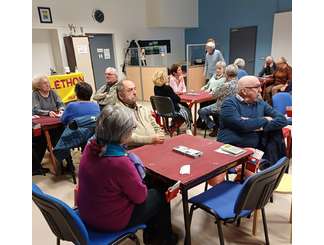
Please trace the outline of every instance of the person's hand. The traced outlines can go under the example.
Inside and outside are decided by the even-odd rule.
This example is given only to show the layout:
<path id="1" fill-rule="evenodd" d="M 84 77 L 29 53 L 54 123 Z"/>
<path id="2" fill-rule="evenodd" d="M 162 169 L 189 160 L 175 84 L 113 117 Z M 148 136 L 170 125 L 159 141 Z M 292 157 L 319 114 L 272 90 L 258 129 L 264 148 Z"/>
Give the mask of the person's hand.
<path id="1" fill-rule="evenodd" d="M 288 86 L 288 84 L 285 84 L 284 86 L 280 88 L 281 93 L 282 92 L 285 91 Z"/>
<path id="2" fill-rule="evenodd" d="M 60 110 L 58 114 L 57 112 L 57 117 L 61 117 L 62 116 L 64 111 L 62 110 Z"/>
<path id="3" fill-rule="evenodd" d="M 165 139 L 164 135 L 159 134 L 155 134 L 153 137 L 153 144 L 162 144 L 163 143 Z"/>
<path id="4" fill-rule="evenodd" d="M 273 120 L 273 118 L 268 116 L 265 116 L 267 117 L 263 117 L 269 121 L 269 122 Z"/>
<path id="5" fill-rule="evenodd" d="M 56 117 L 57 117 L 57 115 L 54 111 L 50 111 L 49 114 L 49 116 L 53 118 Z"/>
<path id="6" fill-rule="evenodd" d="M 40 118 L 38 115 L 34 115 L 33 114 L 32 119 Z"/>

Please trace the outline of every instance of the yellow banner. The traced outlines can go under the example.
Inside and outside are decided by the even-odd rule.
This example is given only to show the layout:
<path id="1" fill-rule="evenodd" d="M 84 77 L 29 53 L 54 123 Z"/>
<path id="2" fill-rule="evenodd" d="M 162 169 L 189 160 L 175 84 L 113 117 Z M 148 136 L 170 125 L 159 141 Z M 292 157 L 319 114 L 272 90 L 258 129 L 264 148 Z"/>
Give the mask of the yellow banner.
<path id="1" fill-rule="evenodd" d="M 75 101 L 77 99 L 74 90 L 76 84 L 81 81 L 84 81 L 84 75 L 81 71 L 76 73 L 64 74 L 60 75 L 56 75 L 48 76 L 51 88 L 55 91 L 62 100 L 64 104 L 71 101 Z"/>

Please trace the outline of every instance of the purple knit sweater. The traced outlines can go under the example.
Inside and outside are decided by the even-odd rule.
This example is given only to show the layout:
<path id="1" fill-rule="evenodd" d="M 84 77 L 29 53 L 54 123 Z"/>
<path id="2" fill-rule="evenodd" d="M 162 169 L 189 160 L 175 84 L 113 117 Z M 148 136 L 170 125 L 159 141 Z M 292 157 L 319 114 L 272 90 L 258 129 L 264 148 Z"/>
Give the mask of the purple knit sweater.
<path id="1" fill-rule="evenodd" d="M 98 154 L 98 146 L 93 142 L 86 146 L 81 158 L 79 170 L 79 179 L 78 206 L 81 218 L 86 224 L 95 229 L 103 231 L 117 231 L 126 227 L 129 222 L 134 206 L 144 202 L 147 196 L 147 190 L 146 185 L 142 183 L 142 180 L 137 171 L 134 165 L 127 156 L 118 156 L 100 157 Z"/>

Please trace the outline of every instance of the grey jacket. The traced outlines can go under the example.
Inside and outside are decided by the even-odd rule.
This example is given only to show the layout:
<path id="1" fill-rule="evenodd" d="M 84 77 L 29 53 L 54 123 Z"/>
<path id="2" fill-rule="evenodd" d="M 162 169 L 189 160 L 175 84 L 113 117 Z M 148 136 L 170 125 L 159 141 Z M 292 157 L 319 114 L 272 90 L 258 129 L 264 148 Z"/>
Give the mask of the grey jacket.
<path id="1" fill-rule="evenodd" d="M 108 104 L 112 105 L 116 104 L 117 100 L 117 86 L 118 82 L 117 82 L 109 88 L 107 88 L 108 85 L 106 84 L 99 88 L 95 94 L 93 98 L 93 99 L 97 101 L 99 105 L 104 106 Z M 109 90 L 108 91 L 108 92 L 105 91 Z"/>

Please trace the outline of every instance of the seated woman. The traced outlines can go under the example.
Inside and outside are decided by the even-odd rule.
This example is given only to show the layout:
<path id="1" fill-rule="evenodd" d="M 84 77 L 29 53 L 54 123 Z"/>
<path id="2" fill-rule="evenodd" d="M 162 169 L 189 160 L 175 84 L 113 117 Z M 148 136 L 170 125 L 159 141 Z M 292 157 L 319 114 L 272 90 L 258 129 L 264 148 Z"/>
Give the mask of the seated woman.
<path id="1" fill-rule="evenodd" d="M 265 98 L 264 98 L 271 106 L 272 104 L 272 96 L 273 96 L 278 92 L 287 88 L 289 83 L 291 87 L 292 75 L 292 69 L 290 65 L 289 65 L 284 57 L 280 57 L 276 63 L 277 68 L 273 74 L 273 80 L 271 83 L 267 84 L 267 86 L 265 90 Z"/>
<path id="2" fill-rule="evenodd" d="M 225 71 L 226 63 L 223 61 L 218 61 L 216 64 L 216 71 L 214 75 L 212 77 L 207 83 L 206 85 L 200 89 L 208 92 L 211 92 L 215 90 L 224 83 L 226 79 L 225 76 Z"/>
<path id="3" fill-rule="evenodd" d="M 38 75 L 33 78 L 32 83 L 32 87 L 33 91 L 32 96 L 32 114 L 35 115 L 55 117 L 60 117 L 63 113 L 64 109 L 64 105 L 60 98 L 50 87 L 49 81 L 47 75 Z M 42 172 L 40 166 L 41 168 L 41 163 L 46 151 L 45 137 L 42 135 L 38 137 L 33 137 L 33 173 L 37 174 Z M 55 146 L 59 139 L 65 127 L 61 126 L 49 130 L 52 145 Z"/>
<path id="4" fill-rule="evenodd" d="M 157 96 L 163 96 L 171 98 L 172 101 L 174 105 L 174 107 L 177 113 L 184 119 L 187 126 L 187 128 L 186 133 L 192 135 L 191 129 L 192 117 L 190 109 L 186 107 L 180 103 L 180 98 L 168 84 L 167 86 L 167 77 L 164 73 L 163 71 L 157 71 L 153 76 L 154 90 L 154 94 Z"/>
<path id="5" fill-rule="evenodd" d="M 241 58 L 237 58 L 237 60 L 236 58 L 233 64 L 237 66 L 238 68 L 237 80 L 238 80 L 242 77 L 248 75 L 247 71 L 243 68 L 245 68 L 245 60 Z"/>
<path id="6" fill-rule="evenodd" d="M 94 133 L 94 127 L 86 126 L 88 127 L 81 127 L 75 130 L 71 130 L 71 129 L 67 127 L 62 134 L 59 140 L 55 146 L 54 151 L 55 156 L 58 161 L 57 167 L 61 169 L 58 170 L 65 173 L 71 173 L 74 177 L 74 167 L 71 155 L 70 154 L 70 150 L 74 148 L 81 146 L 82 150 L 87 141 Z M 100 113 L 100 109 L 98 104 L 90 101 L 93 92 L 92 88 L 88 83 L 84 82 L 80 82 L 75 85 L 75 93 L 78 101 L 74 102 L 70 102 L 67 106 L 61 118 L 61 122 L 65 125 L 67 125 L 75 119 L 85 120 L 88 121 L 88 117 L 94 116 L 97 117 Z M 67 164 L 64 168 L 62 160 L 66 159 Z M 79 119 L 83 117 L 85 119 Z M 92 123 L 94 126 L 95 122 Z"/>
<path id="7" fill-rule="evenodd" d="M 173 64 L 170 69 L 169 82 L 170 86 L 176 94 L 177 93 L 183 93 L 187 91 L 182 72 L 181 66 L 177 64 Z"/>
<path id="8" fill-rule="evenodd" d="M 172 232 L 170 206 L 165 200 L 164 194 L 155 189 L 149 189 L 146 185 L 143 180 L 145 173 L 142 165 L 136 163 L 122 145 L 129 141 L 133 130 L 136 126 L 132 113 L 126 107 L 107 105 L 98 117 L 94 139 L 90 140 L 85 149 L 81 158 L 79 170 L 79 190 L 77 198 L 77 202 L 81 218 L 90 228 L 100 231 L 118 231 L 138 224 L 145 223 L 148 227 L 144 230 L 143 239 L 145 244 L 150 244 L 154 238 L 159 239 L 159 244 L 176 244 L 177 241 Z"/>
<path id="9" fill-rule="evenodd" d="M 61 118 L 61 122 L 66 125 L 74 119 L 78 117 L 85 116 L 85 115 L 94 116 L 98 116 L 100 113 L 99 105 L 97 103 L 93 102 L 90 101 L 93 92 L 92 88 L 88 83 L 84 82 L 80 82 L 75 85 L 75 93 L 78 101 L 76 102 L 70 102 L 67 106 Z"/>
<path id="10" fill-rule="evenodd" d="M 264 65 L 262 69 L 259 73 L 258 76 L 260 77 L 272 75 L 276 69 L 276 64 L 274 62 L 272 57 L 271 56 L 267 56 L 265 60 L 265 61 Z"/>
<path id="11" fill-rule="evenodd" d="M 222 104 L 225 98 L 229 97 L 227 96 L 235 95 L 235 94 L 237 90 L 237 77 L 238 69 L 236 65 L 231 64 L 226 67 L 225 71 L 225 75 L 226 81 L 222 84 L 215 90 L 213 90 L 213 94 L 216 99 L 216 103 L 213 104 L 203 108 L 198 109 L 198 113 L 199 115 L 206 124 L 208 128 L 208 129 L 212 129 L 212 131 L 209 135 L 210 137 L 214 137 L 217 135 L 218 127 L 218 121 L 215 121 L 217 122 L 211 120 L 210 115 L 214 114 L 219 114 L 221 107 Z"/>
<path id="12" fill-rule="evenodd" d="M 62 101 L 58 95 L 51 89 L 49 81 L 46 75 L 38 75 L 33 78 L 32 87 L 33 85 L 32 102 L 33 110 L 33 115 L 40 115 L 54 117 L 60 117 L 62 114 L 64 110 L 64 105 Z"/>

